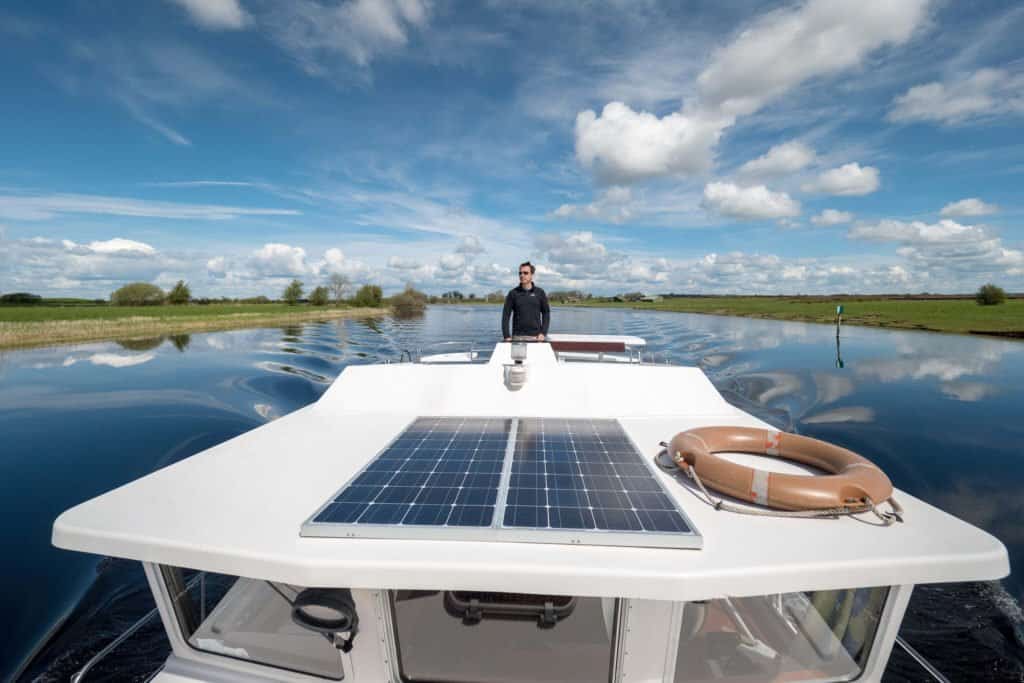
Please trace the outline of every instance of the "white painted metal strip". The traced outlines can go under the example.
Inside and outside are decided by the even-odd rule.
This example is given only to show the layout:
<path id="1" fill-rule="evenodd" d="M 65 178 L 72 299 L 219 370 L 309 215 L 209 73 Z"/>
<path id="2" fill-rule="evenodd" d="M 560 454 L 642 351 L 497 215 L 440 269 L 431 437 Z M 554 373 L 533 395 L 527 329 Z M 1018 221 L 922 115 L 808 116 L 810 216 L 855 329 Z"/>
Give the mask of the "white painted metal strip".
<path id="1" fill-rule="evenodd" d="M 519 422 L 519 418 L 513 418 L 508 437 L 496 502 L 494 515 L 491 523 L 491 528 L 500 528 L 503 522 L 505 509 L 507 501 L 512 465 L 516 442 Z"/>

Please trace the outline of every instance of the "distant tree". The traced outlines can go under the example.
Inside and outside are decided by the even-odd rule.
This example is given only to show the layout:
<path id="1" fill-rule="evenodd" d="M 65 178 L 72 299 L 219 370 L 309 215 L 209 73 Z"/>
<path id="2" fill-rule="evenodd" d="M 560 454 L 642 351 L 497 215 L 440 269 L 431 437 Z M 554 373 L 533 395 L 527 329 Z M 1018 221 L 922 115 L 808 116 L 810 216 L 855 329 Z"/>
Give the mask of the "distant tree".
<path id="1" fill-rule="evenodd" d="M 471 302 L 472 301 L 476 300 L 476 294 L 474 293 L 469 293 L 468 298 Z"/>
<path id="2" fill-rule="evenodd" d="M 486 300 L 490 303 L 499 303 L 503 301 L 505 294 L 500 290 L 496 290 L 491 292 L 486 295 Z"/>
<path id="3" fill-rule="evenodd" d="M 382 306 L 383 294 L 380 286 L 367 284 L 359 289 L 353 298 L 352 302 L 355 306 L 364 307 L 378 307 Z"/>
<path id="4" fill-rule="evenodd" d="M 636 302 L 640 301 L 643 297 L 643 292 L 629 292 L 621 295 L 622 300 L 629 302 Z"/>
<path id="5" fill-rule="evenodd" d="M 295 279 L 286 287 L 282 295 L 282 299 L 289 305 L 295 305 L 303 295 L 303 285 L 299 280 Z"/>
<path id="6" fill-rule="evenodd" d="M 24 292 L 7 293 L 0 297 L 0 304 L 23 305 L 32 305 L 41 303 L 41 296 Z"/>
<path id="7" fill-rule="evenodd" d="M 318 286 L 309 294 L 309 303 L 314 306 L 325 306 L 329 303 L 330 295 L 328 288 L 323 286 Z"/>
<path id="8" fill-rule="evenodd" d="M 464 294 L 456 290 L 452 290 L 454 291 L 449 291 L 442 294 L 442 298 L 449 302 L 460 301 L 465 298 Z"/>
<path id="9" fill-rule="evenodd" d="M 1001 288 L 991 283 L 988 283 L 979 288 L 975 296 L 976 301 L 978 305 L 996 305 L 1004 303 L 1006 299 L 1005 291 Z"/>
<path id="10" fill-rule="evenodd" d="M 426 308 L 428 298 L 426 294 L 415 289 L 411 283 L 408 284 L 403 292 L 391 298 L 391 305 L 394 312 L 397 317 L 413 317 L 422 314 Z"/>
<path id="11" fill-rule="evenodd" d="M 123 286 L 111 294 L 111 304 L 125 306 L 157 305 L 164 303 L 165 295 L 162 289 L 152 284 L 143 282 L 135 282 Z"/>
<path id="12" fill-rule="evenodd" d="M 348 277 L 340 273 L 332 273 L 329 278 L 328 287 L 336 305 L 340 305 L 345 295 L 351 287 L 351 282 Z"/>
<path id="13" fill-rule="evenodd" d="M 167 295 L 167 301 L 172 304 L 177 305 L 187 304 L 191 299 L 191 292 L 189 287 L 183 280 L 179 280 Z"/>

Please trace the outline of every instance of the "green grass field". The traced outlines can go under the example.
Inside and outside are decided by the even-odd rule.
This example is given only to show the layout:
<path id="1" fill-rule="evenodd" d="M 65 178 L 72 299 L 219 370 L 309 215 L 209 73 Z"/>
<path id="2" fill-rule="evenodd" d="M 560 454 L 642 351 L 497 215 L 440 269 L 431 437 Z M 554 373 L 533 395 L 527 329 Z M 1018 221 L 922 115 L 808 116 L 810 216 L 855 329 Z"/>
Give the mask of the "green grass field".
<path id="1" fill-rule="evenodd" d="M 387 308 L 352 308 L 348 307 L 275 304 L 218 304 L 203 305 L 119 307 L 103 305 L 78 305 L 66 306 L 44 305 L 20 306 L 0 306 L 0 348 L 47 345 L 86 341 L 137 338 L 169 334 L 279 325 L 324 319 L 377 316 L 389 312 Z"/>
<path id="2" fill-rule="evenodd" d="M 11 306 L 0 306 L 0 322 L 33 322 L 59 320 L 112 320 L 137 317 L 165 319 L 202 318 L 244 314 L 267 315 L 296 313 L 315 309 L 308 305 L 291 305 L 274 303 L 262 304 L 225 304 L 218 303 L 205 305 L 118 306 L 106 305 L 73 305 L 67 306 L 53 305 Z M 337 308 L 332 305 L 320 310 L 333 310 Z"/>
<path id="3" fill-rule="evenodd" d="M 822 298 L 748 297 L 680 297 L 649 303 L 587 302 L 579 305 L 601 307 L 613 307 L 778 319 L 834 324 L 836 303 L 844 305 L 843 324 L 850 324 L 959 333 L 977 333 L 1024 337 L 1024 299 L 1010 299 L 1004 304 L 993 306 L 979 306 L 971 299 L 921 299 L 845 298 L 840 301 Z"/>

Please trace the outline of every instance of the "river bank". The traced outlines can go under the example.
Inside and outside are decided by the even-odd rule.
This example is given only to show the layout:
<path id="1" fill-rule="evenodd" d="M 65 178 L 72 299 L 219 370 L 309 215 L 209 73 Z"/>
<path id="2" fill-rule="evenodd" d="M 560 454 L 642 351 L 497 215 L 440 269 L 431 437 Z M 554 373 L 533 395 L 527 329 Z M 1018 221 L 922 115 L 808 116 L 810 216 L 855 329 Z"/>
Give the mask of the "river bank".
<path id="1" fill-rule="evenodd" d="M 319 320 L 374 317 L 388 314 L 389 308 L 365 308 L 290 306 L 282 304 L 212 304 L 201 306 L 117 307 L 103 306 L 75 307 L 53 307 L 35 306 L 0 307 L 0 349 L 20 348 L 79 342 L 137 338 L 255 327 L 277 326 Z"/>
<path id="2" fill-rule="evenodd" d="M 842 324 L 965 334 L 976 334 L 1017 338 L 1024 338 L 1024 299 L 1011 299 L 998 306 L 980 306 L 972 299 L 903 298 L 899 299 L 876 297 L 750 297 L 675 297 L 649 302 L 582 301 L 571 304 L 575 306 L 679 312 L 835 324 L 837 303 L 843 306 Z"/>

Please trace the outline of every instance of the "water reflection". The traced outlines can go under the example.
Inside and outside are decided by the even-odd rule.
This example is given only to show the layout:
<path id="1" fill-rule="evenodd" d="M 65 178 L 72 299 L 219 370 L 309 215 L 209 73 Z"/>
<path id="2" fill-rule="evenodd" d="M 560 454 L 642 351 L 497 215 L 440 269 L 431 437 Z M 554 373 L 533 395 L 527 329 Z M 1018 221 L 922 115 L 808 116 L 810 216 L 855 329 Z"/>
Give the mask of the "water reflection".
<path id="1" fill-rule="evenodd" d="M 123 349 L 135 351 L 148 351 L 159 347 L 163 342 L 165 338 L 164 336 L 149 338 L 137 338 L 118 340 L 114 342 Z"/>
<path id="2" fill-rule="evenodd" d="M 22 521 L 1 527 L 0 544 L 20 551 L 4 555 L 0 580 L 34 599 L 3 605 L 14 635 L 0 641 L 0 679 L 6 679 L 8 662 L 17 662 L 92 582 L 97 559 L 50 548 L 49 531 L 55 515 L 73 504 L 284 415 L 317 399 L 346 365 L 399 359 L 400 354 L 455 339 L 485 350 L 499 337 L 500 308 L 491 306 L 431 307 L 423 318 L 347 320 L 0 353 L 0 430 L 4 435 L 4 457 L 0 459 L 0 481 L 13 482 L 14 495 L 0 496 L 0 519 Z M 1024 342 L 847 327 L 838 341 L 831 326 L 665 313 L 557 308 L 552 332 L 630 334 L 647 338 L 651 354 L 660 360 L 702 367 L 728 400 L 777 426 L 837 442 L 877 461 L 900 487 L 995 533 L 1008 544 L 1014 567 L 1024 562 L 1024 498 L 1018 494 L 1024 479 L 1019 463 L 1024 424 L 1018 412 L 1024 403 Z M 100 635 L 71 643 L 81 654 L 95 651 Z M 55 652 L 46 665 L 54 676 L 68 676 Z M 915 597 L 910 616 L 928 614 L 931 605 Z M 1018 599 L 1024 591 L 1016 574 L 1004 583 Z M 84 633 L 103 633 L 103 629 L 88 621 Z M 105 599 L 126 592 L 114 584 Z"/>

